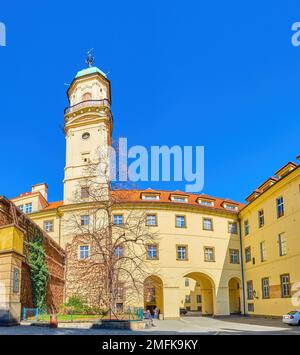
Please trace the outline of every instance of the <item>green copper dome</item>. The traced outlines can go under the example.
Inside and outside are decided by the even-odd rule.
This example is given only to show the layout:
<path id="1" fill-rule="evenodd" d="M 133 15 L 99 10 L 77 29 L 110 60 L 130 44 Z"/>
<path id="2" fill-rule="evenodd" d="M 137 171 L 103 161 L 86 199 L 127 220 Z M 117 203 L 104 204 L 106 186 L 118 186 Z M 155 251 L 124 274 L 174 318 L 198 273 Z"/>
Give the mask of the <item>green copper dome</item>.
<path id="1" fill-rule="evenodd" d="M 94 67 L 89 67 L 80 71 L 76 74 L 75 78 L 77 78 L 87 75 L 95 73 L 99 73 L 100 74 L 106 78 L 106 74 L 99 69 L 100 68 Z"/>

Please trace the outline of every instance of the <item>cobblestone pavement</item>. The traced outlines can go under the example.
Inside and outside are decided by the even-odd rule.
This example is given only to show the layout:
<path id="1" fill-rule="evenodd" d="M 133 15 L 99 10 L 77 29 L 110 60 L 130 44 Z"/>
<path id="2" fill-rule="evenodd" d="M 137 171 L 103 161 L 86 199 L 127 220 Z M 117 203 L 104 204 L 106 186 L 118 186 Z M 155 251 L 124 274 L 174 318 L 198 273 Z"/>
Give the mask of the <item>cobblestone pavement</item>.
<path id="1" fill-rule="evenodd" d="M 181 334 L 210 334 L 214 335 L 225 334 L 300 334 L 300 326 L 291 327 L 282 323 L 280 319 L 270 319 L 258 318 L 254 319 L 235 316 L 230 317 L 217 318 L 199 317 L 184 317 L 178 320 L 171 320 L 157 321 L 157 325 L 150 329 L 133 332 L 129 330 L 114 330 L 92 329 L 90 324 L 73 324 L 72 327 L 64 324 L 64 328 L 51 329 L 47 327 L 41 327 L 25 325 L 10 327 L 0 327 L 0 335 L 19 335 L 23 334 L 34 335 L 96 335 L 133 335 L 144 334 L 151 335 L 160 334 L 164 335 Z"/>

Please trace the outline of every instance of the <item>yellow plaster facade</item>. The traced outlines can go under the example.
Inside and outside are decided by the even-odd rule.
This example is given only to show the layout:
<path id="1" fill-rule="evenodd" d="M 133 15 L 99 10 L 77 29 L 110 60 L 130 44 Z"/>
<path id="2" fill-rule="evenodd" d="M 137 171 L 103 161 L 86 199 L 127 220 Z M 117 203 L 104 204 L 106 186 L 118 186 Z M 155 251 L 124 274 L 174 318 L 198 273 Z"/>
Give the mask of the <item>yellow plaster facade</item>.
<path id="1" fill-rule="evenodd" d="M 199 194 L 190 204 L 191 195 L 178 192 L 170 193 L 166 203 L 159 200 L 146 202 L 142 197 L 117 209 L 113 213 L 125 215 L 129 210 L 138 209 L 156 215 L 157 223 L 151 228 L 158 233 L 157 246 L 158 259 L 146 261 L 156 272 L 151 276 L 155 283 L 155 297 L 140 299 L 138 304 L 145 307 L 159 307 L 164 317 L 170 319 L 180 317 L 180 308 L 188 308 L 192 311 L 201 311 L 202 315 L 226 315 L 245 312 L 249 314 L 280 315 L 292 309 L 291 298 L 280 296 L 280 276 L 289 274 L 289 286 L 300 279 L 299 207 L 300 201 L 300 169 L 291 166 L 287 174 L 275 179 L 262 186 L 260 191 L 253 193 L 253 200 L 239 213 L 240 205 L 227 200 L 221 201 L 214 207 L 214 198 Z M 81 74 L 75 78 L 68 91 L 70 106 L 65 112 L 66 152 L 66 161 L 64 185 L 64 200 L 59 203 L 47 203 L 46 208 L 41 202 L 36 192 L 13 199 L 17 207 L 28 202 L 32 203 L 32 210 L 29 216 L 42 228 L 47 228 L 45 222 L 52 222 L 52 229 L 47 231 L 57 243 L 63 247 L 74 237 L 66 227 L 71 215 L 75 212 L 79 215 L 88 212 L 88 205 L 74 200 L 74 196 L 84 178 L 84 168 L 100 146 L 106 146 L 111 143 L 112 117 L 110 110 L 110 84 L 107 78 L 98 70 L 89 69 L 85 74 Z M 278 256 L 278 235 L 284 233 L 286 240 L 286 255 Z M 284 216 L 277 218 L 275 203 L 280 196 L 284 199 Z M 269 278 L 269 298 L 262 299 L 261 287 L 263 278 Z M 264 209 L 265 225 L 258 229 L 258 211 Z M 260 244 L 265 241 L 266 261 L 260 262 Z M 176 216 L 185 216 L 185 224 L 183 228 L 176 227 Z M 252 299 L 247 299 L 247 281 L 253 281 Z M 244 254 L 247 247 L 251 247 L 251 261 L 246 263 Z M 205 220 L 211 220 L 211 230 L 204 229 Z M 245 222 L 249 225 L 249 234 L 244 236 Z M 174 201 L 174 195 L 183 197 L 180 203 Z M 178 257 L 179 249 L 186 256 L 182 259 Z M 236 227 L 235 232 L 229 230 L 233 223 Z M 186 279 L 190 280 L 187 286 Z"/>
<path id="2" fill-rule="evenodd" d="M 282 178 L 246 206 L 240 213 L 242 229 L 242 239 L 244 258 L 245 280 L 245 291 L 248 283 L 253 285 L 253 291 L 251 295 L 251 286 L 249 296 L 246 291 L 247 303 L 247 313 L 257 315 L 269 315 L 280 316 L 291 310 L 295 309 L 297 305 L 293 305 L 292 295 L 300 288 L 300 283 L 297 288 L 296 282 L 300 282 L 300 168 L 298 167 Z M 283 216 L 278 211 L 278 201 L 282 197 L 283 205 Z M 245 252 L 248 247 L 251 252 L 251 256 L 247 261 Z M 263 211 L 263 223 L 259 223 L 259 211 Z M 283 291 L 284 285 L 283 281 L 287 281 L 287 295 Z M 245 236 L 245 221 L 249 228 L 249 233 Z M 287 275 L 288 279 L 282 281 L 282 275 Z M 265 286 L 263 291 L 263 280 Z"/>
<path id="3" fill-rule="evenodd" d="M 21 309 L 20 297 L 21 287 L 21 276 L 23 252 L 23 234 L 19 229 L 14 226 L 0 227 L 0 276 L 1 274 L 0 283 L 0 323 L 11 324 L 16 324 L 20 321 Z"/>

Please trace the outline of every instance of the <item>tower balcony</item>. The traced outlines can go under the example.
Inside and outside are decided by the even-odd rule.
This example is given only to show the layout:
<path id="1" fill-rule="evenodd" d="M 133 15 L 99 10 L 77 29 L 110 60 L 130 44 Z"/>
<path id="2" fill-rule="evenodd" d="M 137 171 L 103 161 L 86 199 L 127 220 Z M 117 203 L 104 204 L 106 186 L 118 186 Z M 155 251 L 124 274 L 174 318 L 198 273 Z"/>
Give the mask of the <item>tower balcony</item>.
<path id="1" fill-rule="evenodd" d="M 69 114 L 85 108 L 106 108 L 110 109 L 110 103 L 108 99 L 104 99 L 100 100 L 86 100 L 78 103 L 72 106 L 66 107 L 64 111 L 64 114 L 67 115 Z"/>

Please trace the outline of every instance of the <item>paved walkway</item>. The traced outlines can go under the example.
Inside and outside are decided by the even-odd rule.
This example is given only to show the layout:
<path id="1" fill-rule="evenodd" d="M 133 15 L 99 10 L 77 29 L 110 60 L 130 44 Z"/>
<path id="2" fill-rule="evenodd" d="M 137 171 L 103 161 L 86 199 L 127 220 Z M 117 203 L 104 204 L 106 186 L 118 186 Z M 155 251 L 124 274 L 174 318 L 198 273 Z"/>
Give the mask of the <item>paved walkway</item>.
<path id="1" fill-rule="evenodd" d="M 103 335 L 108 334 L 112 335 L 125 334 L 131 335 L 144 334 L 150 335 L 161 334 L 165 335 L 180 334 L 210 334 L 214 335 L 225 334 L 300 334 L 300 326 L 290 327 L 282 323 L 281 320 L 273 319 L 252 319 L 241 317 L 236 317 L 231 317 L 217 318 L 199 317 L 184 317 L 178 320 L 171 320 L 157 321 L 157 326 L 150 329 L 135 332 L 128 330 L 113 330 L 91 329 L 89 324 L 73 324 L 72 327 L 64 323 L 63 328 L 53 329 L 46 327 L 40 327 L 24 325 L 13 327 L 0 327 L 0 335 L 4 334 L 11 335 L 23 334 L 58 335 L 66 334 L 73 335 Z"/>

